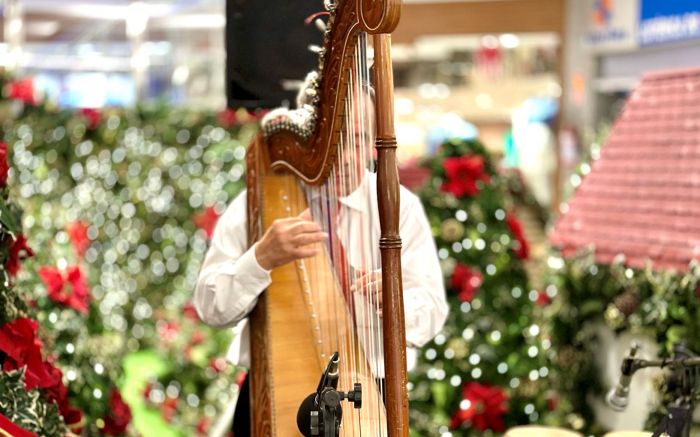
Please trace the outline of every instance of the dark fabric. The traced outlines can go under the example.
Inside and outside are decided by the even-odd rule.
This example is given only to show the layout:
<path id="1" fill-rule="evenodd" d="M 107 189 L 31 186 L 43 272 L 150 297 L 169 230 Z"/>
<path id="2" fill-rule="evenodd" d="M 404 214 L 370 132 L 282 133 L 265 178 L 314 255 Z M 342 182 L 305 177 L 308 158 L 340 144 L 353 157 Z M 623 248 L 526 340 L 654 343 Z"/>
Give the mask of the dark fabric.
<path id="1" fill-rule="evenodd" d="M 250 413 L 249 378 L 246 376 L 241 388 L 235 410 L 234 415 L 232 429 L 233 433 L 233 437 L 251 437 Z"/>

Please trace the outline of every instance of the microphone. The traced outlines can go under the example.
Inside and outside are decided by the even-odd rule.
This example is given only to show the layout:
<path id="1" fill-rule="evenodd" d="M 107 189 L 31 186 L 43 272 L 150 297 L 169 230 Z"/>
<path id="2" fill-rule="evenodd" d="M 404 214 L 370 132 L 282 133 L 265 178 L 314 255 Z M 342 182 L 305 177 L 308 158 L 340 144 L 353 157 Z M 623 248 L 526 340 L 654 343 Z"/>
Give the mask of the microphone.
<path id="1" fill-rule="evenodd" d="M 299 430 L 304 437 L 318 436 L 323 428 L 321 418 L 321 408 L 323 392 L 328 388 L 335 390 L 337 388 L 339 376 L 338 373 L 339 355 L 336 351 L 332 356 L 323 374 L 320 379 L 316 392 L 309 394 L 301 403 L 297 415 L 297 425 Z M 338 408 L 336 412 L 339 421 L 342 416 L 342 409 Z"/>
<path id="2" fill-rule="evenodd" d="M 629 400 L 630 384 L 633 376 L 622 373 L 616 386 L 609 391 L 606 396 L 606 402 L 613 410 L 621 412 L 625 410 L 628 405 Z"/>
<path id="3" fill-rule="evenodd" d="M 625 410 L 628 405 L 629 401 L 630 386 L 633 375 L 638 368 L 635 363 L 635 357 L 640 346 L 635 342 L 632 347 L 628 355 L 623 361 L 621 367 L 621 374 L 617 385 L 609 391 L 606 397 L 607 404 L 614 410 L 620 412 Z"/>

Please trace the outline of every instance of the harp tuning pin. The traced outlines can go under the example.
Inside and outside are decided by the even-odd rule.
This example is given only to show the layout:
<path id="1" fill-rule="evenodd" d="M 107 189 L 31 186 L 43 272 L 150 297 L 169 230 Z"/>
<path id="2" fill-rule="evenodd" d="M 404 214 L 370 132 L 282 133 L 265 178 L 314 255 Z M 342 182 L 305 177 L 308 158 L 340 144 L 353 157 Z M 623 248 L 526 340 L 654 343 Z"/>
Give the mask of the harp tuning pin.
<path id="1" fill-rule="evenodd" d="M 334 0 L 324 0 L 324 5 L 326 10 L 329 11 L 334 11 L 336 8 L 336 1 Z"/>
<path id="2" fill-rule="evenodd" d="M 309 45 L 308 48 L 311 52 L 318 54 L 322 52 L 322 47 L 315 45 L 311 44 L 313 45 Z"/>
<path id="3" fill-rule="evenodd" d="M 314 23 L 318 30 L 325 33 L 327 28 L 326 24 L 325 23 L 322 19 L 318 18 L 314 21 Z"/>
<path id="4" fill-rule="evenodd" d="M 308 96 L 313 97 L 317 95 L 317 91 L 316 90 L 312 88 L 309 88 L 305 90 L 305 92 Z"/>

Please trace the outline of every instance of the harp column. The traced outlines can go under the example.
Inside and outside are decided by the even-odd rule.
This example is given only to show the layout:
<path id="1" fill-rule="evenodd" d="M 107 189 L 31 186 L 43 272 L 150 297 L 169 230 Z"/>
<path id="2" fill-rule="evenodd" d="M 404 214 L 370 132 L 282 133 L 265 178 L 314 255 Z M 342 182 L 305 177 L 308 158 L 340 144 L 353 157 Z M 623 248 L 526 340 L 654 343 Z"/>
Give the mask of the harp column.
<path id="1" fill-rule="evenodd" d="M 378 155 L 377 182 L 379 214 L 381 226 L 380 246 L 382 269 L 383 322 L 388 433 L 389 437 L 407 437 L 409 431 L 406 362 L 406 344 L 401 269 L 401 239 L 399 233 L 400 191 L 396 155 L 397 143 L 394 128 L 393 77 L 390 53 L 390 34 L 378 34 L 373 36 L 377 128 L 376 147 Z"/>

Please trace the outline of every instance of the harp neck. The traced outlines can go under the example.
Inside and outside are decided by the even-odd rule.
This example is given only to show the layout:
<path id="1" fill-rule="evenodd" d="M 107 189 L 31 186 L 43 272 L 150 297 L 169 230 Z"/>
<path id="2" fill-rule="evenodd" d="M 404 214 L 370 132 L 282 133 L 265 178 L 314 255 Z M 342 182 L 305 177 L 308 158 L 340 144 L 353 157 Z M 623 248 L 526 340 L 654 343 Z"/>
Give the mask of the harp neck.
<path id="1" fill-rule="evenodd" d="M 345 100 L 351 97 L 347 95 L 349 78 L 354 68 L 353 59 L 356 54 L 358 34 L 363 31 L 371 35 L 392 32 L 397 23 L 400 13 L 400 0 L 346 0 L 338 1 L 326 0 L 330 15 L 319 60 L 318 77 L 309 91 L 315 95 L 308 104 L 309 116 L 302 126 L 292 126 L 286 120 L 276 124 L 274 119 L 266 127 L 266 137 L 272 169 L 290 171 L 307 183 L 315 185 L 325 182 L 337 158 L 337 145 L 344 118 L 347 118 Z"/>

